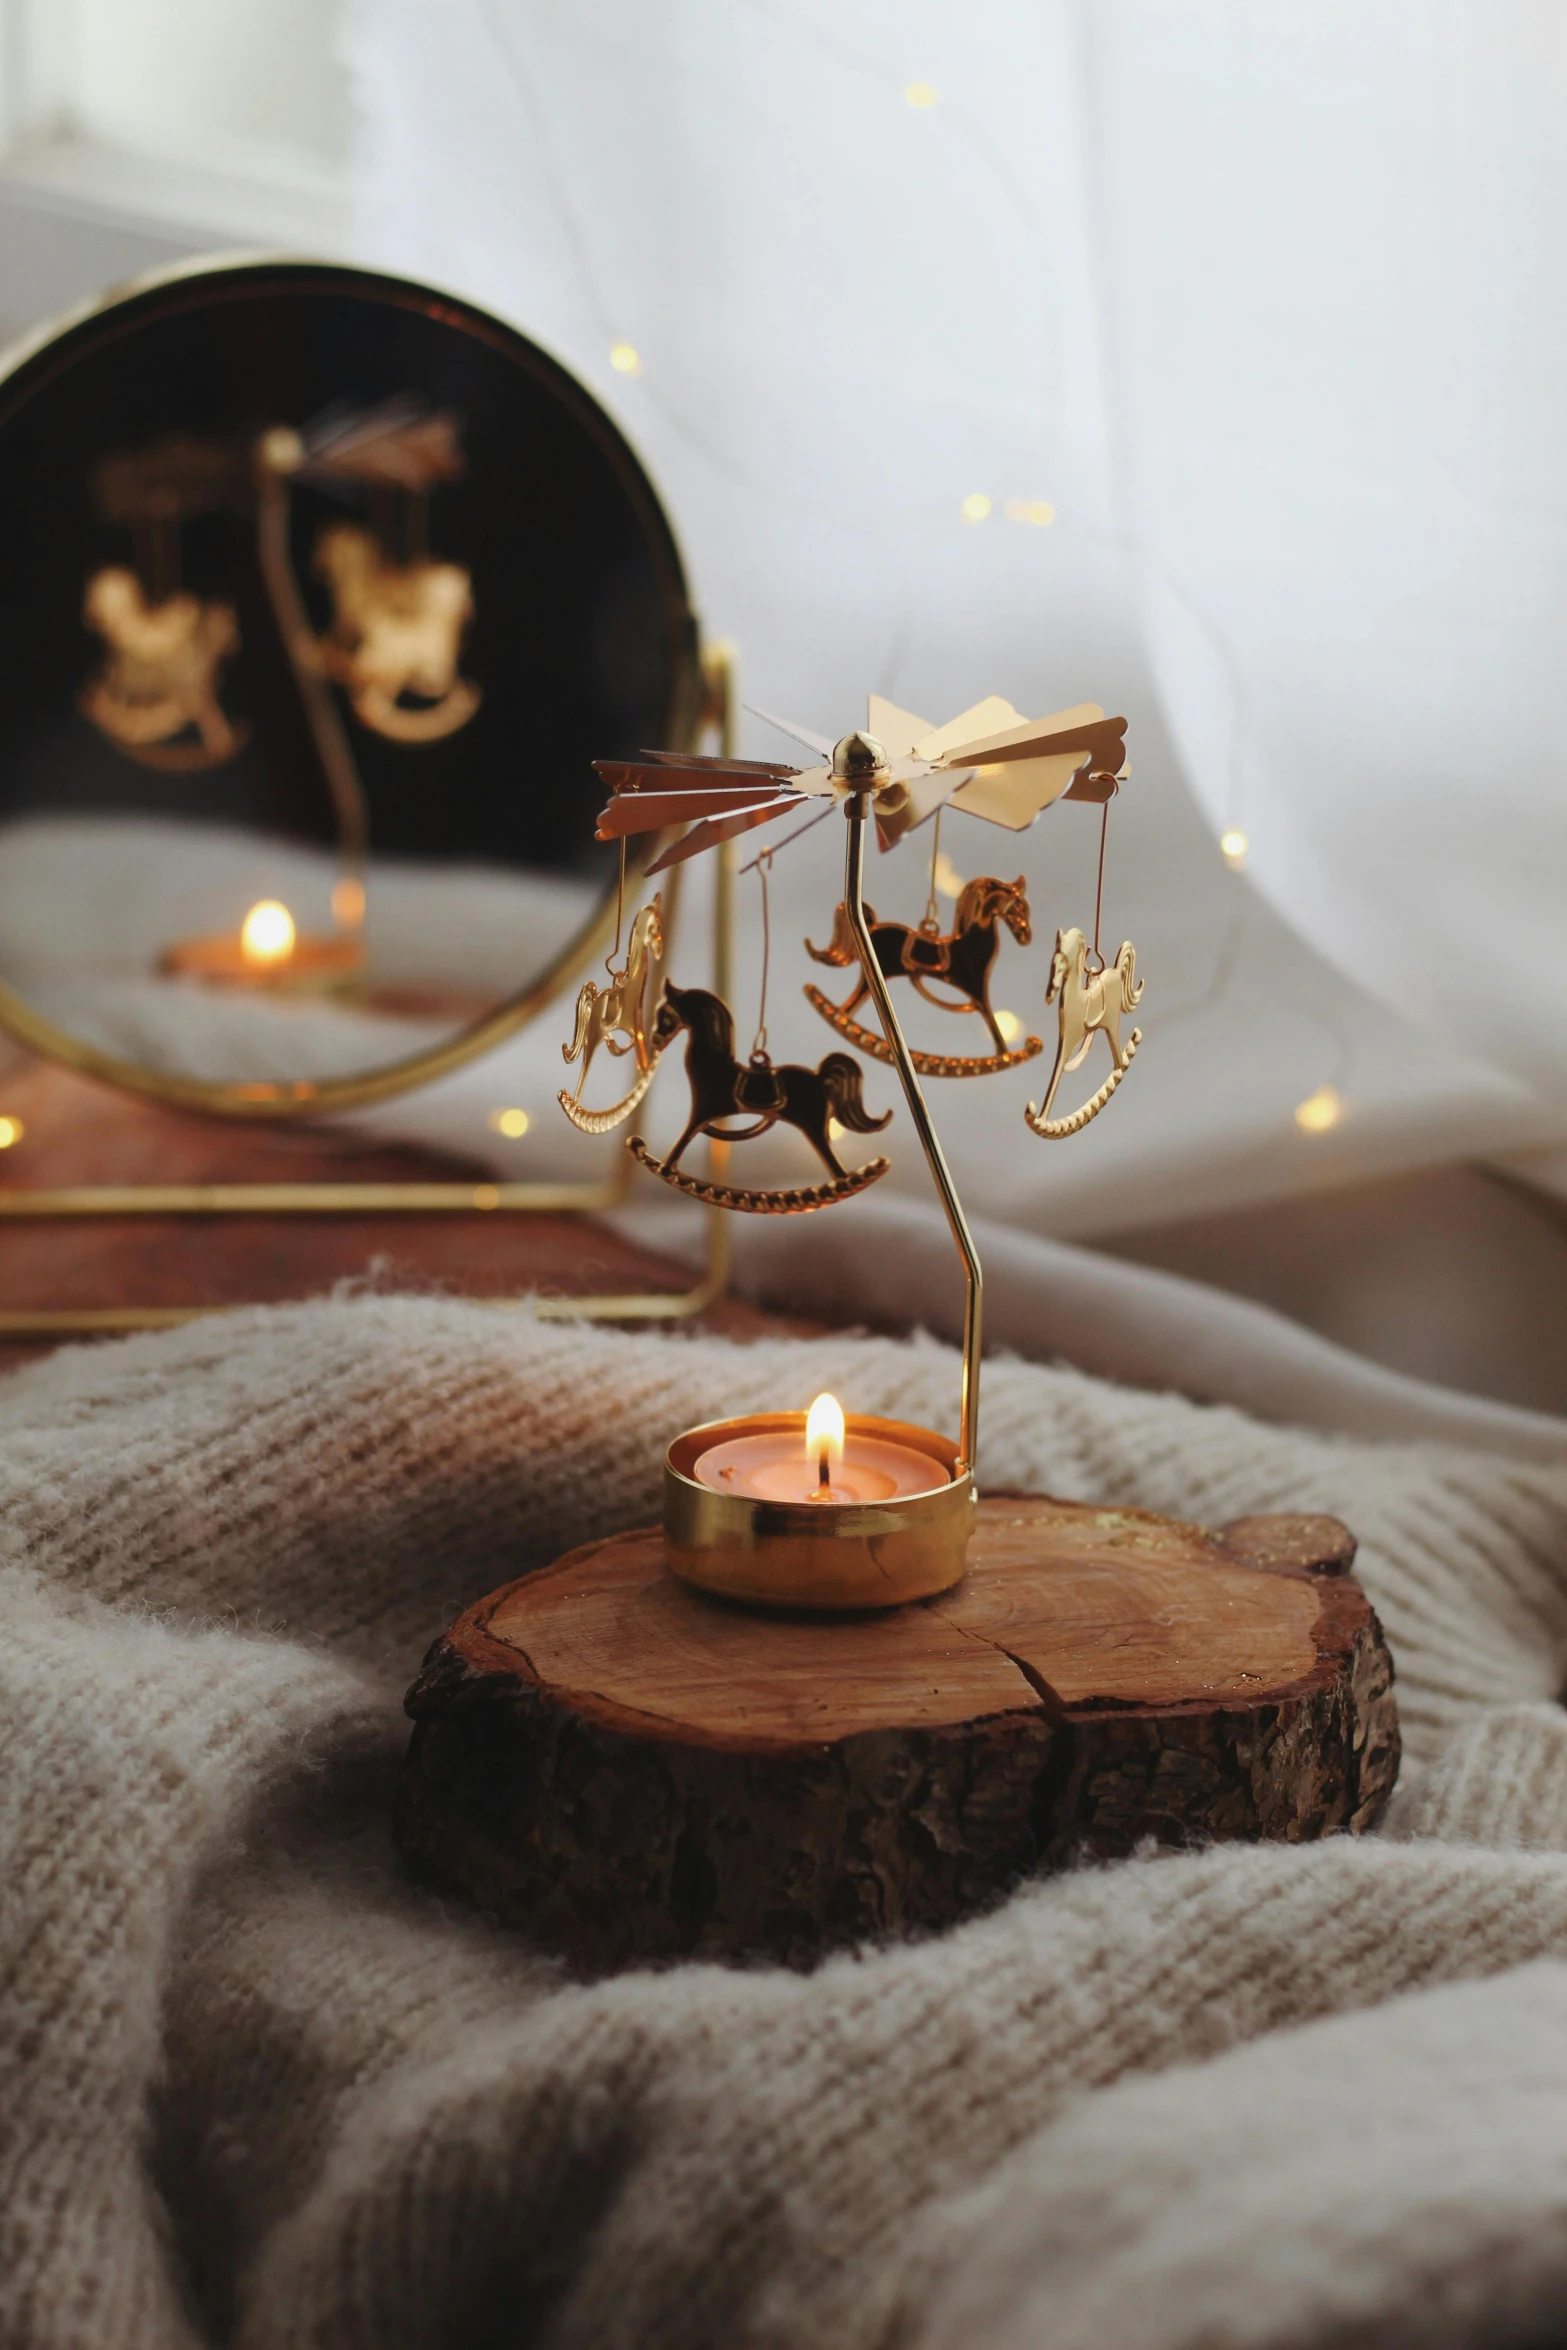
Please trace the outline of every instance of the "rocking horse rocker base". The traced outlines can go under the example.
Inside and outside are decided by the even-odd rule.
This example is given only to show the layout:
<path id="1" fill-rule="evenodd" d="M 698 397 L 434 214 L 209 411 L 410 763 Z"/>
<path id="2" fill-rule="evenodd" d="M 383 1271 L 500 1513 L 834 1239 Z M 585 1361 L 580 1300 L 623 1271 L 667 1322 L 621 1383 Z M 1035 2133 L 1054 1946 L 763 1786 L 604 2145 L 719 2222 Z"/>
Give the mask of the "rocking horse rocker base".
<path id="1" fill-rule="evenodd" d="M 736 1187 L 695 1177 L 655 1157 L 641 1136 L 628 1137 L 627 1148 L 639 1166 L 689 1197 L 704 1204 L 752 1214 L 806 1214 L 847 1200 L 870 1186 L 888 1171 L 890 1162 L 882 1156 L 831 1181 L 814 1186 L 775 1190 Z"/>
<path id="2" fill-rule="evenodd" d="M 642 1070 L 630 1091 L 615 1104 L 603 1110 L 591 1110 L 584 1107 L 576 1097 L 563 1088 L 557 1095 L 560 1106 L 572 1124 L 581 1132 L 588 1135 L 600 1135 L 610 1132 L 636 1109 L 647 1092 L 658 1064 L 653 1060 Z"/>
<path id="3" fill-rule="evenodd" d="M 1014 1048 L 983 1057 L 944 1055 L 910 1047 L 910 1056 L 916 1072 L 923 1076 L 950 1078 L 998 1074 L 1037 1057 L 1044 1050 L 1042 1037 L 1029 1036 Z M 844 1007 L 835 1004 L 812 983 L 807 983 L 803 992 L 813 1007 L 845 1040 L 868 1057 L 890 1065 L 892 1053 L 884 1039 L 861 1026 Z"/>

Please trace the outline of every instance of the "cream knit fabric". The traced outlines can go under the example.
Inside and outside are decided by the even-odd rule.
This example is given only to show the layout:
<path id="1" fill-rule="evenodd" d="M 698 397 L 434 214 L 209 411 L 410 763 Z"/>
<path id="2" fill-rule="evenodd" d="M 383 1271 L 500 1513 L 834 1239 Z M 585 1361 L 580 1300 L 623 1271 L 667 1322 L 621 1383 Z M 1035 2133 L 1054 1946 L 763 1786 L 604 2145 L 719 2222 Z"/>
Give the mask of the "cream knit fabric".
<path id="1" fill-rule="evenodd" d="M 1130 1862 L 1041 1884 L 948 1936 L 837 1960 L 809 1979 L 697 1966 L 579 1986 L 466 1908 L 408 1886 L 387 1838 L 388 1792 L 407 1738 L 399 1700 L 431 1635 L 467 1600 L 578 1539 L 655 1514 L 659 1451 L 677 1425 L 834 1386 L 861 1407 L 951 1423 L 956 1366 L 938 1346 L 849 1337 L 745 1346 L 548 1325 L 440 1299 L 361 1298 L 259 1313 L 51 1360 L 0 1385 L 0 2345 L 5 2350 L 340 2350 L 538 2343 L 552 2350 L 955 2350 L 1097 2345 L 1540 2342 L 1567 2328 L 1567 1965 L 1567 1651 L 1567 1466 L 1304 1434 L 1018 1362 L 986 1367 L 986 1478 L 1132 1502 L 1212 1520 L 1267 1507 L 1337 1510 L 1362 1534 L 1361 1571 L 1394 1645 L 1409 1763 L 1384 1836 Z"/>

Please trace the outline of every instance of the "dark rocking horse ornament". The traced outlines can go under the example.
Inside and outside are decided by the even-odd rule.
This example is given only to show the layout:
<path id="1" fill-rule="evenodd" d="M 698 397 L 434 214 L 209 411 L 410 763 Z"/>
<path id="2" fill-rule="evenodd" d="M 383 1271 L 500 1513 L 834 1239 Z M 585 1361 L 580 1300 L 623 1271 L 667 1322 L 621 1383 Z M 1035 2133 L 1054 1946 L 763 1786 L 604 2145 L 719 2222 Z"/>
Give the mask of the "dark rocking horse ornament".
<path id="1" fill-rule="evenodd" d="M 1033 934 L 1023 875 L 1012 883 L 988 876 L 966 883 L 957 900 L 954 932 L 945 934 L 929 919 L 916 927 L 878 919 L 869 905 L 864 908 L 877 961 L 885 978 L 908 977 L 921 998 L 942 1010 L 961 1013 L 977 1012 L 984 1020 L 997 1050 L 985 1056 L 943 1055 L 911 1048 L 912 1063 L 920 1075 L 946 1077 L 992 1075 L 1023 1063 L 1043 1051 L 1043 1039 L 1031 1035 L 1010 1051 L 989 1001 L 989 987 L 1003 923 L 1020 946 L 1029 946 Z M 853 1015 L 872 991 L 862 969 L 853 994 L 837 1005 L 812 983 L 803 990 L 815 1009 L 856 1048 L 885 1063 L 892 1058 L 887 1042 L 858 1024 Z M 831 943 L 821 950 L 806 940 L 807 951 L 817 962 L 850 969 L 861 963 L 845 903 L 838 903 Z M 953 1001 L 930 992 L 933 982 L 951 989 L 963 1000 Z"/>
<path id="2" fill-rule="evenodd" d="M 742 1064 L 733 1053 L 733 1016 L 721 998 L 705 989 L 682 989 L 666 980 L 653 1025 L 654 1052 L 661 1052 L 683 1028 L 687 1031 L 686 1069 L 691 1091 L 691 1112 L 683 1131 L 663 1160 L 656 1158 L 640 1136 L 630 1137 L 628 1147 L 641 1166 L 696 1200 L 747 1212 L 781 1214 L 808 1212 L 853 1196 L 887 1172 L 889 1162 L 881 1156 L 852 1171 L 844 1169 L 832 1149 L 831 1124 L 861 1135 L 878 1132 L 889 1123 L 891 1111 L 872 1117 L 863 1106 L 861 1067 L 846 1053 L 830 1052 L 816 1068 L 774 1062 L 760 1050 Z M 783 1190 L 743 1189 L 690 1176 L 677 1167 L 682 1153 L 699 1133 L 724 1142 L 754 1139 L 779 1123 L 791 1125 L 805 1137 L 829 1171 L 829 1183 Z M 726 1127 L 725 1120 L 749 1115 L 756 1123 L 737 1129 Z"/>

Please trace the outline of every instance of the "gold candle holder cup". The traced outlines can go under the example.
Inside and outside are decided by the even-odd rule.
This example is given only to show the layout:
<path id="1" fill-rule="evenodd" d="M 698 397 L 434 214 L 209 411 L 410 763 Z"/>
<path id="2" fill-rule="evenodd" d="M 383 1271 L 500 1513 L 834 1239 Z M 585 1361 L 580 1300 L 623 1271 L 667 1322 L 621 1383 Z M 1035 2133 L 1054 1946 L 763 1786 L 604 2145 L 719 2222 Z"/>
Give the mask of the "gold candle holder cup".
<path id="1" fill-rule="evenodd" d="M 744 1603 L 788 1610 L 856 1611 L 888 1608 L 945 1591 L 962 1579 L 978 1501 L 972 1476 L 952 1441 L 920 1426 L 858 1414 L 846 1415 L 846 1443 L 858 1435 L 886 1440 L 927 1454 L 940 1480 L 927 1492 L 868 1502 L 780 1502 L 717 1490 L 697 1480 L 696 1463 L 711 1447 L 740 1437 L 796 1431 L 805 1457 L 804 1412 L 755 1413 L 691 1428 L 673 1441 L 665 1457 L 663 1523 L 666 1556 L 673 1574 L 711 1593 Z"/>

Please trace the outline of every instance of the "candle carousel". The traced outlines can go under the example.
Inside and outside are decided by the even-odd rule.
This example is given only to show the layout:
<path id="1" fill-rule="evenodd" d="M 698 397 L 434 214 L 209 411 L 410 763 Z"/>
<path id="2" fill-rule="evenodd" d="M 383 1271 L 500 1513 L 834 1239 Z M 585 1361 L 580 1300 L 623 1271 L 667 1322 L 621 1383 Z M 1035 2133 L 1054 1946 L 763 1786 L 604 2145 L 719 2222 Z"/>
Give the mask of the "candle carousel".
<path id="1" fill-rule="evenodd" d="M 885 849 L 952 808 L 1019 832 L 1059 801 L 1089 802 L 1101 813 L 1095 924 L 1058 928 L 1043 991 L 1058 1020 L 1051 1074 L 1018 1131 L 1050 1142 L 1081 1133 L 1118 1090 L 1140 1041 L 1135 952 L 1100 950 L 1106 822 L 1126 774 L 1123 722 L 1089 705 L 1034 722 L 994 699 L 938 729 L 873 697 L 867 727 L 833 743 L 788 726 L 814 759 L 800 766 L 663 752 L 598 766 L 609 791 L 599 837 L 676 836 L 647 867 L 649 877 L 787 816 L 798 820 L 752 861 L 765 889 L 771 857 L 835 813 L 845 822 L 844 884 L 827 945 L 808 953 L 855 976 L 846 996 L 806 995 L 841 1040 L 895 1074 L 963 1266 L 968 1291 L 954 1436 L 843 1410 L 835 1397 L 687 1428 L 667 1446 L 661 1522 L 589 1543 L 471 1607 L 433 1647 L 407 1702 L 416 1725 L 396 1807 L 398 1840 L 413 1860 L 592 1969 L 688 1952 L 765 1953 L 797 1965 L 876 1931 L 946 1924 L 1030 1873 L 1081 1857 L 1225 1837 L 1299 1839 L 1370 1824 L 1397 1774 L 1398 1734 L 1387 1646 L 1350 1569 L 1356 1545 L 1337 1519 L 1259 1514 L 1214 1531 L 1126 1508 L 977 1489 L 983 1275 L 921 1081 L 984 1079 L 1043 1055 L 1042 1039 L 1003 1031 L 988 993 L 1001 930 L 1026 947 L 1033 931 L 1023 883 L 984 877 L 960 891 L 954 927 L 898 925 L 875 918 L 862 887 L 871 827 Z M 860 1059 L 834 1048 L 814 1067 L 773 1061 L 763 1019 L 744 1060 L 723 997 L 665 974 L 658 897 L 639 911 L 606 986 L 584 985 L 567 1059 L 582 1064 L 562 1110 L 600 1133 L 633 1120 L 664 1054 L 683 1038 L 689 1112 L 662 1153 L 633 1131 L 625 1147 L 648 1175 L 713 1209 L 748 1214 L 820 1214 L 856 1198 L 888 1171 L 881 1151 L 853 1163 L 852 1138 L 880 1136 L 892 1121 Z M 731 1151 L 792 1127 L 818 1160 L 822 1179 L 796 1185 L 732 1180 Z M 900 990 L 984 1029 L 982 1050 L 964 1055 L 909 1045 L 893 993 Z M 625 1091 L 601 1108 L 584 1101 L 597 1044 L 632 1065 Z M 1102 1035 L 1110 1068 L 1075 1108 L 1057 1098 Z M 685 1163 L 701 1137 L 713 1155 L 705 1175 Z"/>
<path id="2" fill-rule="evenodd" d="M 806 996 L 831 1026 L 870 1059 L 893 1066 L 950 1227 L 967 1282 L 959 1444 L 919 1427 L 849 1418 L 825 1397 L 815 1430 L 804 1412 L 753 1417 L 682 1434 L 665 1464 L 665 1538 L 673 1572 L 728 1597 L 779 1606 L 849 1609 L 898 1604 L 948 1589 L 960 1580 L 975 1519 L 983 1272 L 922 1088 L 921 1077 L 975 1080 L 1021 1065 L 1044 1049 L 1035 1035 L 1009 1050 L 988 995 L 1003 926 L 1024 946 L 1033 936 L 1023 881 L 980 877 L 960 892 L 953 934 L 943 934 L 934 913 L 941 816 L 949 807 L 1017 833 L 1059 800 L 1086 801 L 1100 809 L 1100 859 L 1093 950 L 1077 927 L 1058 931 L 1046 999 L 1058 1004 L 1058 1048 L 1042 1104 L 1023 1113 L 1034 1134 L 1056 1140 L 1082 1131 L 1114 1094 L 1141 1037 L 1119 1025 L 1143 994 L 1129 942 L 1107 963 L 1099 951 L 1107 817 L 1125 774 L 1125 721 L 1088 704 L 1031 722 L 993 696 L 939 728 L 872 695 L 866 728 L 833 743 L 784 721 L 774 723 L 816 755 L 810 766 L 652 754 L 640 761 L 597 763 L 611 794 L 598 833 L 609 840 L 686 828 L 648 867 L 650 876 L 784 817 L 797 817 L 782 848 L 837 812 L 846 822 L 844 882 L 828 947 L 806 946 L 815 961 L 857 970 L 851 993 L 837 1003 L 812 984 Z M 644 1093 L 658 1055 L 683 1035 L 691 1111 L 675 1143 L 661 1158 L 636 1134 L 626 1147 L 648 1173 L 706 1204 L 753 1215 L 819 1212 L 856 1197 L 889 1170 L 883 1154 L 845 1169 L 834 1138 L 881 1133 L 892 1113 L 867 1109 L 861 1063 L 833 1050 L 814 1068 L 775 1063 L 766 1049 L 765 1001 L 750 1057 L 737 1059 L 731 1010 L 716 994 L 662 980 L 655 1001 L 649 965 L 635 1039 L 642 1065 L 637 1086 L 599 1119 L 627 1118 Z M 693 1176 L 680 1162 L 699 1134 L 728 1145 L 754 1140 L 783 1123 L 800 1132 L 822 1163 L 827 1181 L 772 1190 Z M 932 893 L 920 926 L 879 921 L 864 899 L 865 841 L 872 825 L 884 851 L 927 823 L 932 826 Z M 994 1050 L 964 1055 L 912 1049 L 900 1023 L 891 984 L 902 978 L 930 1005 L 982 1022 Z M 1052 1115 L 1062 1075 L 1079 1067 L 1101 1033 L 1112 1054 L 1109 1076 L 1077 1110 Z M 772 845 L 752 861 L 761 878 L 765 905 Z M 855 1017 L 869 1000 L 880 1025 L 876 1034 Z"/>

